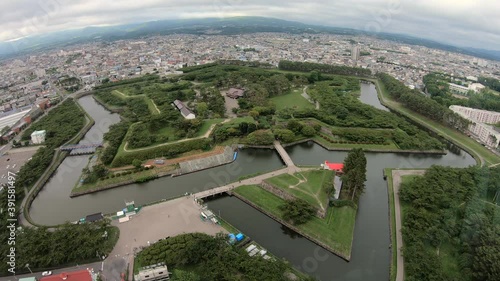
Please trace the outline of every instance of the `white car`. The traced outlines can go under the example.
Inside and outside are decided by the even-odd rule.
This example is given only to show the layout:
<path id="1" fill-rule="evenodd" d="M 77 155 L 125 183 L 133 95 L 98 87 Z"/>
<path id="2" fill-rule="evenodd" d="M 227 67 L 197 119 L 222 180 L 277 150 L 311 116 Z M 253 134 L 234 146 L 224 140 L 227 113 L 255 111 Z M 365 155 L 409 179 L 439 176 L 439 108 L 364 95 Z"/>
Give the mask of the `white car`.
<path id="1" fill-rule="evenodd" d="M 43 273 L 42 271 L 42 276 L 49 276 L 53 273 L 50 271 L 44 271 Z"/>

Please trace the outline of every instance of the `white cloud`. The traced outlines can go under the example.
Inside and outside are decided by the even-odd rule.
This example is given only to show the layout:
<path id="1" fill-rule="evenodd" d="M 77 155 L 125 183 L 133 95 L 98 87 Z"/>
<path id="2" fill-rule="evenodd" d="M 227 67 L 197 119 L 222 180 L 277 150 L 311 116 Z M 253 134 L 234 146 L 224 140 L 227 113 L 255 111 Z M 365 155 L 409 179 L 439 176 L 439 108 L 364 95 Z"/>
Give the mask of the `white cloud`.
<path id="1" fill-rule="evenodd" d="M 500 50 L 500 1 L 484 0 L 464 0 L 460 1 L 440 0 L 421 0 L 417 1 L 401 0 L 359 0 L 354 2 L 347 0 L 286 1 L 282 0 L 274 1 L 257 0 L 253 1 L 235 0 L 119 0 L 110 1 L 92 0 L 3 0 L 0 4 L 0 40 L 7 40 L 29 35 L 68 29 L 80 28 L 91 25 L 109 25 L 163 19 L 244 16 L 266 16 L 317 24 L 345 27 L 374 31 L 403 33 L 454 44 Z"/>

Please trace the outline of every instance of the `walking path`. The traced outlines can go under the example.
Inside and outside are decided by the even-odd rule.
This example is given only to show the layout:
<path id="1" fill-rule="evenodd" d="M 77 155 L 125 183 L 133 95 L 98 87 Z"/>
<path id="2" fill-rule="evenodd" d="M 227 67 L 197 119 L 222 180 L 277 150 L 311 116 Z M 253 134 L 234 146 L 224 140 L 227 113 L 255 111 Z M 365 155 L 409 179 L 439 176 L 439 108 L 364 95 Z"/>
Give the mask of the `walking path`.
<path id="1" fill-rule="evenodd" d="M 285 163 L 287 167 L 292 168 L 296 168 L 296 167 L 291 158 L 286 151 L 282 146 L 279 141 L 274 141 L 274 143 L 273 143 L 275 148 Z"/>
<path id="2" fill-rule="evenodd" d="M 310 103 L 315 104 L 316 110 L 319 110 L 320 109 L 320 105 L 318 101 L 314 102 L 311 97 L 307 94 L 307 90 L 308 86 L 305 86 L 303 89 L 303 91 L 301 95 L 309 101 Z"/>
<path id="3" fill-rule="evenodd" d="M 394 194 L 395 221 L 396 225 L 396 237 L 397 257 L 397 266 L 396 281 L 404 281 L 404 261 L 402 252 L 403 244 L 402 233 L 401 231 L 402 227 L 401 212 L 399 196 L 399 190 L 402 180 L 402 176 L 411 175 L 423 175 L 425 172 L 425 170 L 392 170 L 392 175 Z"/>

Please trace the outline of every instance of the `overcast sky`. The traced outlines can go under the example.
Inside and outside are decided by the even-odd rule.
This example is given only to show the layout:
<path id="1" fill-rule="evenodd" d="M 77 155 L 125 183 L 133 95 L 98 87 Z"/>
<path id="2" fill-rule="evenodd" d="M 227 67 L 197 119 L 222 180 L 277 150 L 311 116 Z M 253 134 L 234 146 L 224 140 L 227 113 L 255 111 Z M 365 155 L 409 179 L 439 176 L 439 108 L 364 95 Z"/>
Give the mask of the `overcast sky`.
<path id="1" fill-rule="evenodd" d="M 246 16 L 261 16 L 300 21 L 306 23 L 353 28 L 378 32 L 402 33 L 456 45 L 500 50 L 500 1 L 496 0 L 358 0 L 304 0 L 300 1 L 286 0 L 118 0 L 0 0 L 0 41 L 5 41 L 30 35 L 89 26 L 119 24 L 164 19 Z"/>

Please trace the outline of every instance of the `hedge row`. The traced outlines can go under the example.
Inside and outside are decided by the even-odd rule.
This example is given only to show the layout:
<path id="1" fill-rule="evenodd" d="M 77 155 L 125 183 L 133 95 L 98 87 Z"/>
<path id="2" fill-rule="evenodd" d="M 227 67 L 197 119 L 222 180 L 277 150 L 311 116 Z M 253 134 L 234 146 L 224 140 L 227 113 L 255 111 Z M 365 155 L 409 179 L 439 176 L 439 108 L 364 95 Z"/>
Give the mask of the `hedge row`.
<path id="1" fill-rule="evenodd" d="M 321 134 L 320 133 L 320 137 L 324 139 L 330 143 L 347 144 L 371 144 L 384 145 L 388 145 L 389 144 L 384 141 L 385 142 L 366 142 L 356 141 L 340 140 L 336 140 L 329 137 L 325 135 Z"/>

